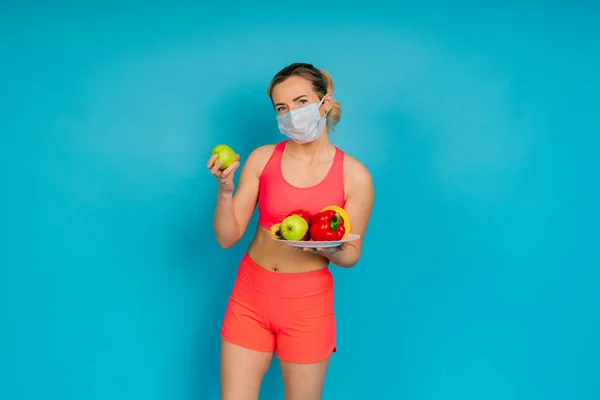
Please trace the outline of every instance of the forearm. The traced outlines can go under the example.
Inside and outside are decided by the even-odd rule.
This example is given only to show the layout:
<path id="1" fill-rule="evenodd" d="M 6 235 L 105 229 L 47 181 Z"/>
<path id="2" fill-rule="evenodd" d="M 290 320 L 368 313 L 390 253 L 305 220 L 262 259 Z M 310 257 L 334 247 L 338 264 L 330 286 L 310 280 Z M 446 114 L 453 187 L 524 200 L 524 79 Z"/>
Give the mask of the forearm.
<path id="1" fill-rule="evenodd" d="M 217 241 L 221 247 L 228 248 L 234 245 L 240 238 L 240 229 L 235 215 L 233 203 L 233 193 L 223 192 L 219 190 L 213 224 L 215 234 Z"/>
<path id="2" fill-rule="evenodd" d="M 333 264 L 343 268 L 350 268 L 357 264 L 360 258 L 361 253 L 359 249 L 351 244 L 349 243 L 341 250 L 327 256 Z"/>

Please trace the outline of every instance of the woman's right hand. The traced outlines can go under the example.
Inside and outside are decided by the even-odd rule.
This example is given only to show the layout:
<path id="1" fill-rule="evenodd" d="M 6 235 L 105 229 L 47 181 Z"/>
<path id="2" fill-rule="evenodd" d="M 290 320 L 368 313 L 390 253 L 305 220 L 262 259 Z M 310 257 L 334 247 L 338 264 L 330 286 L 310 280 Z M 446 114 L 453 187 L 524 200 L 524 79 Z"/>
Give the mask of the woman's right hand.
<path id="1" fill-rule="evenodd" d="M 224 170 L 220 170 L 222 163 L 221 161 L 215 161 L 219 155 L 215 154 L 208 160 L 207 167 L 212 175 L 216 177 L 219 186 L 219 190 L 224 193 L 233 193 L 234 188 L 233 179 L 235 170 L 240 166 L 239 155 L 236 155 L 236 161 Z"/>

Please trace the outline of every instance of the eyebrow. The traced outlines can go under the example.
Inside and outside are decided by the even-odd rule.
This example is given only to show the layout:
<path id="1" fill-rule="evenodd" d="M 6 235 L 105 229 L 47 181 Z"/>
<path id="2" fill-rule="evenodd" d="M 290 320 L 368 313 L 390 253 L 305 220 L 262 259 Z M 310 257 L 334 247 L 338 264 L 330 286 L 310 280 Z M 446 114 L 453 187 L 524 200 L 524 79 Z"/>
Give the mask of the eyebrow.
<path id="1" fill-rule="evenodd" d="M 301 95 L 293 99 L 293 103 L 294 102 L 298 100 L 303 97 L 305 97 L 308 95 L 303 95 L 305 94 Z M 276 107 L 280 105 L 286 105 L 282 103 L 278 103 L 274 105 L 276 106 Z"/>

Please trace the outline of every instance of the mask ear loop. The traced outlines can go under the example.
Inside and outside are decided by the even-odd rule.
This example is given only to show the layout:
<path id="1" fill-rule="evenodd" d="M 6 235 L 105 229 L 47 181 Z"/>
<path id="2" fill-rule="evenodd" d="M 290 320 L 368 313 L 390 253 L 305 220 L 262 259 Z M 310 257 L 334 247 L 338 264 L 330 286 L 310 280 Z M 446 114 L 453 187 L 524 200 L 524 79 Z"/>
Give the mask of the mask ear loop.
<path id="1" fill-rule="evenodd" d="M 321 118 L 326 118 L 332 107 L 330 107 Z M 327 94 L 324 96 L 323 97 L 319 103 L 319 108 L 321 104 L 322 105 L 324 101 L 326 96 L 327 96 Z"/>

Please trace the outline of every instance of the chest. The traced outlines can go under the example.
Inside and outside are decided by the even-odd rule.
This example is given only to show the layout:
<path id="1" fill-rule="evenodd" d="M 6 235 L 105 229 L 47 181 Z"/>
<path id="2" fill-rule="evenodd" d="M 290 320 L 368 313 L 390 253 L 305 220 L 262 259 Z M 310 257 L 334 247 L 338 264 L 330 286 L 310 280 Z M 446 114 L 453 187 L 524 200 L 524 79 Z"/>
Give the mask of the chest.
<path id="1" fill-rule="evenodd" d="M 300 188 L 308 188 L 313 187 L 325 180 L 332 168 L 333 160 L 326 160 L 309 164 L 296 162 L 292 159 L 288 159 L 284 157 L 281 161 L 280 167 L 282 178 L 287 184 Z"/>
<path id="2" fill-rule="evenodd" d="M 326 206 L 333 205 L 344 206 L 345 202 L 344 179 L 343 175 L 325 173 L 320 179 L 315 179 L 314 175 L 298 173 L 291 171 L 290 175 L 299 178 L 288 181 L 291 177 L 283 175 L 283 169 L 277 179 L 261 179 L 259 193 L 259 203 L 260 213 L 280 222 L 291 212 L 298 209 L 308 210 L 311 214 L 316 214 Z"/>

